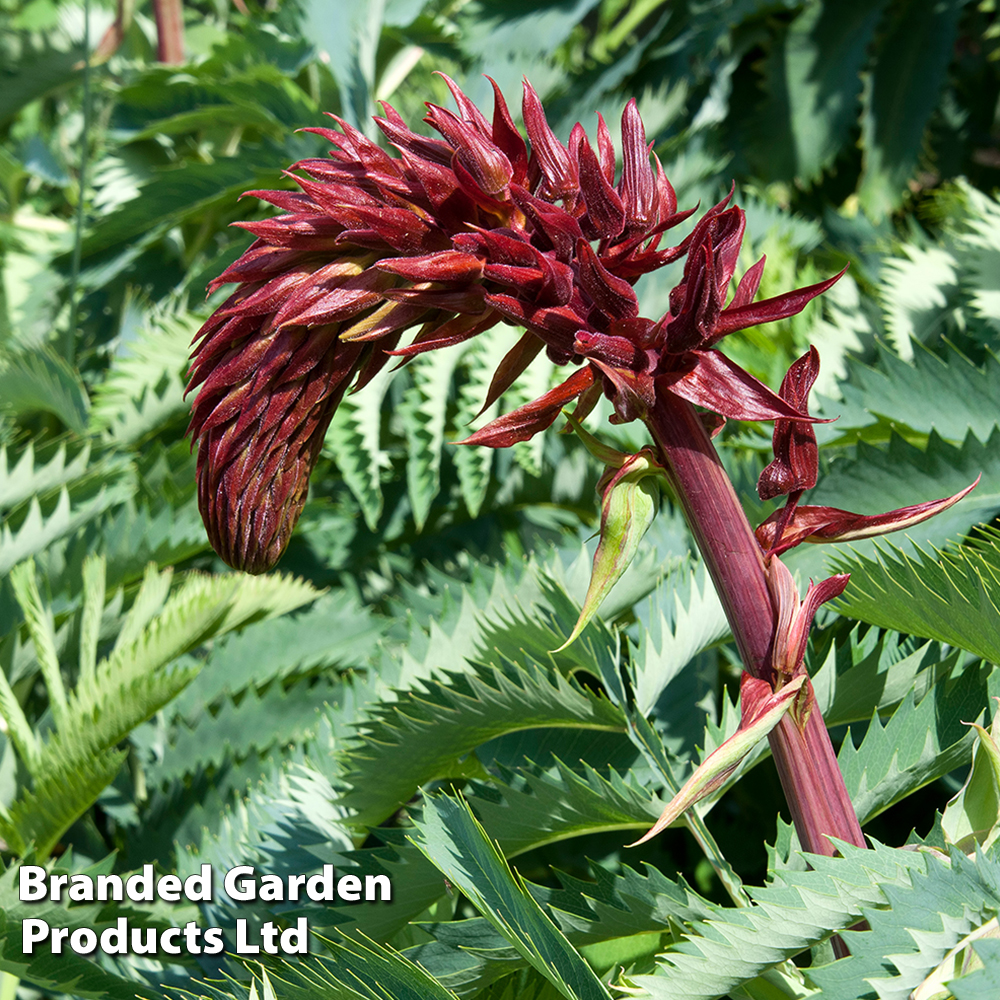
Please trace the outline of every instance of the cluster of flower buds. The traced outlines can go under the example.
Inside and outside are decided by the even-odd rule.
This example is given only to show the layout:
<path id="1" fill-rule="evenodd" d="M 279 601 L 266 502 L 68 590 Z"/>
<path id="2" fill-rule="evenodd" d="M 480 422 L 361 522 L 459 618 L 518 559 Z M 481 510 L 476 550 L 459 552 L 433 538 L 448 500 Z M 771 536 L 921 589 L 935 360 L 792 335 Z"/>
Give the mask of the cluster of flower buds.
<path id="1" fill-rule="evenodd" d="M 334 144 L 330 157 L 303 160 L 292 167 L 299 191 L 251 191 L 284 212 L 264 221 L 239 223 L 258 239 L 212 286 L 238 282 L 238 288 L 203 326 L 194 349 L 188 390 L 197 389 L 189 432 L 198 439 L 199 505 L 217 552 L 235 567 L 262 573 L 281 556 L 304 502 L 309 478 L 330 419 L 348 387 L 362 388 L 389 360 L 458 344 L 505 320 L 526 330 L 500 364 L 484 404 L 497 400 L 543 348 L 556 363 L 578 366 L 559 386 L 474 433 L 466 443 L 505 447 L 547 428 L 566 404 L 581 396 L 581 417 L 603 391 L 614 401 L 618 421 L 644 416 L 660 392 L 671 392 L 724 417 L 743 419 L 809 419 L 714 348 L 727 333 L 796 313 L 837 278 L 755 304 L 763 259 L 745 273 L 729 305 L 724 305 L 746 224 L 743 212 L 722 200 L 675 246 L 660 247 L 664 235 L 688 218 L 649 145 L 634 100 L 622 116 L 622 168 L 617 180 L 615 152 L 607 125 L 599 115 L 594 145 L 578 123 L 564 146 L 551 131 L 534 90 L 525 83 L 522 110 L 531 152 L 497 90 L 492 122 L 448 79 L 459 113 L 431 105 L 426 120 L 442 137 L 430 139 L 410 130 L 390 106 L 376 122 L 399 155 L 393 156 L 338 118 L 339 130 L 313 129 Z M 663 317 L 642 319 L 633 286 L 640 276 L 687 255 L 683 277 Z M 399 348 L 405 330 L 417 333 Z"/>

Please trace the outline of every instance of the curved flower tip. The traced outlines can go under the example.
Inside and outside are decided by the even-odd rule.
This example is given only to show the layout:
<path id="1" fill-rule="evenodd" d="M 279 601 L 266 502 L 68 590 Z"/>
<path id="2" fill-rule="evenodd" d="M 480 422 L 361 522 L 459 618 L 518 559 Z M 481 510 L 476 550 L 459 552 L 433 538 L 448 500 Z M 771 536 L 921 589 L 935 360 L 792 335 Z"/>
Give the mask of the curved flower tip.
<path id="1" fill-rule="evenodd" d="M 758 492 L 762 500 L 812 488 L 816 483 L 818 476 L 818 450 L 815 434 L 810 425 L 804 421 L 777 419 L 774 424 L 773 439 L 774 460 L 762 471 L 758 483 Z M 792 364 L 782 382 L 779 392 L 780 397 L 792 406 L 804 413 L 808 413 L 808 395 L 818 376 L 820 364 L 818 351 L 812 345 L 808 352 Z"/>
<path id="2" fill-rule="evenodd" d="M 776 555 L 802 543 L 848 542 L 890 533 L 911 527 L 943 512 L 967 496 L 979 483 L 981 475 L 969 486 L 949 497 L 909 506 L 877 515 L 862 515 L 832 507 L 812 506 L 796 506 L 790 515 L 786 509 L 780 509 L 765 520 L 755 531 L 758 542 L 770 555 Z"/>
<path id="3" fill-rule="evenodd" d="M 849 574 L 837 574 L 816 584 L 811 580 L 804 599 L 800 600 L 793 577 L 782 561 L 776 556 L 770 560 L 767 569 L 767 582 L 777 614 L 777 620 L 771 657 L 771 666 L 778 675 L 792 676 L 798 673 L 804 659 L 810 629 L 816 613 L 822 604 L 842 594 L 849 581 Z"/>

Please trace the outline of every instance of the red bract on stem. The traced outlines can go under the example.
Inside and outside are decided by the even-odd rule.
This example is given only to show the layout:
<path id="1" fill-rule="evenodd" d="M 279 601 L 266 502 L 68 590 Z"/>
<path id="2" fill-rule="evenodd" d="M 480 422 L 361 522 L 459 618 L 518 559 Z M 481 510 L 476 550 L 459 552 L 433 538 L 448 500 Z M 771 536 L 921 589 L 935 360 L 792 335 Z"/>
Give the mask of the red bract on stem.
<path id="1" fill-rule="evenodd" d="M 485 406 L 499 398 L 543 349 L 556 365 L 572 366 L 558 386 L 473 433 L 465 444 L 507 447 L 545 430 L 574 399 L 581 420 L 604 393 L 618 422 L 643 420 L 654 446 L 629 457 L 589 440 L 592 452 L 612 456 L 612 471 L 602 479 L 602 541 L 576 636 L 624 568 L 655 510 L 656 476 L 670 480 L 719 594 L 750 680 L 739 742 L 708 758 L 730 774 L 735 755 L 766 732 L 802 845 L 811 852 L 833 854 L 832 836 L 862 847 L 864 842 L 802 660 L 816 607 L 844 590 L 846 576 L 817 582 L 801 598 L 779 554 L 801 542 L 862 537 L 914 524 L 962 498 L 964 494 L 875 516 L 799 504 L 816 480 L 818 455 L 807 401 L 820 361 L 814 349 L 794 363 L 775 393 L 719 350 L 727 334 L 796 314 L 844 274 L 758 302 L 764 258 L 745 271 L 731 295 L 747 220 L 728 195 L 704 214 L 687 237 L 661 247 L 665 235 L 689 218 L 650 147 L 634 100 L 627 104 L 621 120 L 622 167 L 618 180 L 611 134 L 599 116 L 594 144 L 577 124 L 564 145 L 548 125 L 536 92 L 525 82 L 522 107 L 528 142 L 520 135 L 497 88 L 492 122 L 447 78 L 458 113 L 432 105 L 425 120 L 442 138 L 418 136 L 389 105 L 376 122 L 395 151 L 392 155 L 337 118 L 339 129 L 312 129 L 333 144 L 330 157 L 304 160 L 292 167 L 299 191 L 254 192 L 284 213 L 265 221 L 240 224 L 258 239 L 215 283 L 239 286 L 199 332 L 188 387 L 197 390 L 189 432 L 198 440 L 198 501 L 213 545 L 234 567 L 263 573 L 281 557 L 303 505 L 311 472 L 333 412 L 349 387 L 362 388 L 388 361 L 462 343 L 503 321 L 521 329 L 495 374 Z M 785 506 L 753 532 L 709 437 L 728 419 L 774 421 L 774 459 L 760 479 L 761 497 L 788 496 Z M 683 275 L 662 317 L 644 318 L 633 287 L 640 276 L 683 258 Z M 684 787 L 690 797 L 720 785 L 720 773 L 701 773 Z"/>

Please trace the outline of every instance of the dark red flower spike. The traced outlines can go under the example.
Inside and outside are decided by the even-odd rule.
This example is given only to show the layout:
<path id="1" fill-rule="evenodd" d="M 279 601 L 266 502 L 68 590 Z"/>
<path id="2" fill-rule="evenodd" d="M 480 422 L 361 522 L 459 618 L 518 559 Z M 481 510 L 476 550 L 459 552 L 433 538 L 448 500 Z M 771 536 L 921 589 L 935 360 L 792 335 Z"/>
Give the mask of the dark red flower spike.
<path id="1" fill-rule="evenodd" d="M 594 144 L 578 124 L 564 146 L 547 122 L 538 96 L 526 81 L 522 106 L 531 155 L 496 85 L 492 121 L 446 76 L 458 111 L 428 105 L 427 121 L 441 138 L 420 136 L 387 104 L 376 122 L 397 153 L 388 152 L 335 116 L 336 129 L 311 129 L 332 143 L 330 157 L 305 159 L 293 167 L 300 191 L 253 192 L 283 212 L 269 219 L 241 224 L 258 239 L 216 282 L 237 281 L 239 288 L 203 327 L 194 350 L 188 390 L 199 388 L 189 431 L 199 440 L 199 499 L 214 544 L 232 564 L 258 572 L 272 565 L 290 536 L 325 429 L 342 395 L 356 378 L 362 386 L 393 357 L 403 359 L 461 343 L 504 321 L 526 329 L 497 371 L 487 402 L 495 401 L 543 347 L 554 362 L 585 364 L 558 387 L 472 436 L 469 442 L 504 447 L 549 426 L 564 402 L 602 390 L 613 399 L 617 421 L 646 415 L 659 390 L 705 406 L 721 416 L 742 419 L 809 419 L 715 350 L 706 349 L 732 329 L 795 312 L 830 282 L 754 305 L 762 263 L 745 274 L 728 309 L 724 302 L 740 250 L 745 218 L 726 198 L 710 209 L 680 245 L 658 249 L 660 237 L 691 214 L 677 211 L 676 194 L 650 149 L 635 101 L 622 114 L 622 170 L 616 184 L 614 145 L 600 115 Z M 633 285 L 638 277 L 688 254 L 683 283 L 670 299 L 675 313 L 655 321 L 641 316 Z M 261 537 L 251 544 L 247 524 Z"/>

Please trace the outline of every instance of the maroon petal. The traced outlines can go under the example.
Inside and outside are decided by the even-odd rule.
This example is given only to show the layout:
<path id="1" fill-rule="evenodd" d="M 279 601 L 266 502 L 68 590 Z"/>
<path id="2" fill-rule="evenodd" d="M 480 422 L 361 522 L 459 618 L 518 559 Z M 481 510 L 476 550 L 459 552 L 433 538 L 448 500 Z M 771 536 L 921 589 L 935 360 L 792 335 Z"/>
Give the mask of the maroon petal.
<path id="1" fill-rule="evenodd" d="M 498 366 L 491 381 L 486 398 L 477 416 L 490 407 L 516 380 L 526 369 L 545 345 L 543 341 L 533 333 L 528 332 L 524 334 L 504 357 Z"/>
<path id="2" fill-rule="evenodd" d="M 695 404 L 703 406 L 730 419 L 751 420 L 772 420 L 784 418 L 817 422 L 817 419 L 797 410 L 719 351 L 690 351 L 681 370 L 660 375 L 656 379 L 656 384 Z"/>
<path id="3" fill-rule="evenodd" d="M 481 190 L 490 195 L 497 195 L 505 190 L 513 175 L 513 169 L 507 157 L 494 143 L 489 133 L 484 133 L 473 124 L 463 121 L 449 111 L 429 103 L 429 112 L 425 119 L 449 141 L 461 163 Z"/>
<path id="4" fill-rule="evenodd" d="M 385 112 L 385 117 L 374 117 L 373 120 L 390 142 L 399 149 L 422 159 L 445 166 L 449 165 L 454 151 L 447 143 L 420 135 L 411 131 L 400 116 L 388 103 L 383 101 L 382 106 Z"/>
<path id="5" fill-rule="evenodd" d="M 492 134 L 494 142 L 505 154 L 513 169 L 513 180 L 523 186 L 527 178 L 527 168 L 528 158 L 526 146 L 510 115 L 508 107 L 498 86 L 492 78 L 487 77 L 493 88 L 495 101 Z"/>
<path id="6" fill-rule="evenodd" d="M 502 293 L 486 293 L 485 302 L 499 312 L 513 325 L 528 326 L 531 312 L 524 302 L 513 296 Z M 582 321 L 577 325 L 582 325 Z"/>
<path id="7" fill-rule="evenodd" d="M 575 164 L 571 160 L 567 148 L 558 141 L 548 124 L 539 97 L 526 79 L 523 86 L 523 119 L 531 143 L 533 156 L 537 157 L 538 163 L 553 197 L 563 198 L 573 196 L 579 190 L 579 179 Z"/>
<path id="8" fill-rule="evenodd" d="M 283 302 L 275 314 L 273 322 L 276 327 L 295 325 L 307 327 L 342 321 L 382 302 L 384 297 L 383 292 L 392 286 L 394 280 L 391 275 L 369 270 L 345 279 L 335 263 L 319 270 L 305 283 Z"/>
<path id="9" fill-rule="evenodd" d="M 725 210 L 735 191 L 735 181 L 729 192 L 724 198 L 709 209 L 696 224 L 694 228 L 682 245 L 692 249 L 704 243 L 707 235 L 715 224 L 715 218 Z M 685 282 L 689 281 L 690 268 L 695 265 L 690 260 L 685 264 L 684 277 Z"/>
<path id="10" fill-rule="evenodd" d="M 367 206 L 376 210 L 381 206 L 378 197 L 363 190 L 327 180 L 313 180 L 297 177 L 297 181 L 303 189 L 307 191 L 322 211 L 345 227 L 356 223 L 359 217 L 353 208 L 360 206 Z"/>
<path id="11" fill-rule="evenodd" d="M 602 171 L 609 184 L 614 184 L 616 163 L 616 155 L 609 129 L 602 114 L 598 112 L 598 128 L 597 133 L 598 155 Z"/>
<path id="12" fill-rule="evenodd" d="M 715 249 L 715 279 L 719 292 L 720 299 L 724 300 L 738 260 L 746 224 L 745 214 L 738 208 L 733 208 L 716 216 L 713 241 Z"/>
<path id="13" fill-rule="evenodd" d="M 391 353 L 401 336 L 401 331 L 396 331 L 395 333 L 385 338 L 381 344 L 373 346 L 367 356 L 363 359 L 351 391 L 352 395 L 366 387 L 385 366 L 391 358 Z"/>
<path id="14" fill-rule="evenodd" d="M 839 574 L 824 580 L 817 584 L 810 582 L 805 599 L 800 601 L 793 577 L 780 558 L 772 554 L 767 564 L 767 583 L 777 614 L 771 665 L 777 671 L 788 676 L 798 675 L 804 657 L 811 625 L 817 610 L 823 603 L 840 595 L 849 581 L 849 574 Z"/>
<path id="15" fill-rule="evenodd" d="M 389 247 L 401 253 L 410 254 L 446 248 L 447 240 L 437 227 L 429 224 L 418 217 L 415 212 L 404 209 L 384 207 L 378 208 L 370 208 L 366 206 L 356 206 L 352 210 L 366 225 L 379 234 Z"/>
<path id="16" fill-rule="evenodd" d="M 491 129 L 485 117 L 475 104 L 464 93 L 448 75 L 437 70 L 435 74 L 442 78 L 448 87 L 464 120 L 473 124 L 482 136 L 487 137 L 491 136 Z"/>
<path id="17" fill-rule="evenodd" d="M 536 434 L 550 426 L 567 403 L 578 396 L 593 384 L 595 375 L 589 366 L 577 370 L 565 381 L 539 398 L 493 421 L 458 444 L 469 445 L 483 445 L 496 448 L 509 447 L 518 442 L 528 440 Z"/>
<path id="18" fill-rule="evenodd" d="M 293 214 L 305 212 L 316 211 L 316 206 L 308 196 L 301 191 L 279 190 L 249 190 L 240 195 L 240 199 L 247 197 L 255 197 L 287 212 Z"/>
<path id="19" fill-rule="evenodd" d="M 422 191 L 437 223 L 449 232 L 465 228 L 469 220 L 476 217 L 476 204 L 469 194 L 458 185 L 454 173 L 451 169 L 404 152 L 403 157 L 409 170 Z"/>
<path id="20" fill-rule="evenodd" d="M 584 135 L 579 147 L 579 166 L 581 187 L 588 219 L 594 230 L 593 238 L 611 239 L 617 236 L 623 231 L 625 223 L 625 211 L 621 198 L 607 178 L 589 142 Z"/>
<path id="21" fill-rule="evenodd" d="M 849 264 L 842 271 L 830 278 L 810 286 L 785 293 L 763 301 L 724 310 L 717 321 L 711 342 L 715 342 L 730 333 L 757 325 L 782 319 L 797 314 L 814 298 L 827 290 L 846 273 Z"/>
<path id="22" fill-rule="evenodd" d="M 484 278 L 504 286 L 516 289 L 521 295 L 533 298 L 544 282 L 545 276 L 539 267 L 522 267 L 499 264 L 487 264 L 484 268 Z"/>
<path id="23" fill-rule="evenodd" d="M 476 256 L 455 250 L 447 250 L 431 254 L 383 260 L 373 265 L 380 270 L 393 273 L 411 281 L 477 281 L 483 276 L 483 262 Z"/>
<path id="24" fill-rule="evenodd" d="M 348 154 L 350 158 L 361 162 L 366 169 L 393 172 L 397 169 L 397 166 L 386 152 L 370 140 L 366 136 L 343 119 L 336 115 L 328 113 L 328 116 L 336 122 L 341 131 L 304 129 L 304 131 L 318 131 Z"/>
<path id="25" fill-rule="evenodd" d="M 674 218 L 677 213 L 677 198 L 674 189 L 666 175 L 659 159 L 654 152 L 653 157 L 656 168 L 656 185 L 658 205 L 658 223 L 663 224 Z"/>
<path id="26" fill-rule="evenodd" d="M 798 420 L 776 420 L 773 433 L 774 460 L 762 471 L 758 483 L 758 492 L 762 500 L 812 488 L 816 483 L 818 472 L 818 450 L 815 435 L 810 425 Z M 819 373 L 819 354 L 813 346 L 809 351 L 791 365 L 782 382 L 778 395 L 800 412 L 808 412 L 808 395 Z"/>
<path id="27" fill-rule="evenodd" d="M 654 252 L 641 251 L 622 254 L 617 253 L 619 247 L 612 247 L 601 256 L 605 264 L 623 279 L 633 281 L 642 276 L 679 259 L 686 253 L 686 246 L 677 246 Z M 692 214 L 688 212 L 682 215 Z"/>
<path id="28" fill-rule="evenodd" d="M 537 267 L 539 253 L 527 240 L 525 235 L 511 235 L 512 231 L 490 230 L 479 230 L 474 232 L 461 233 L 452 238 L 452 243 L 455 248 L 461 251 L 486 257 L 491 264 L 499 264 L 523 267 Z"/>
<path id="29" fill-rule="evenodd" d="M 339 338 L 344 341 L 359 341 L 363 342 L 381 340 L 389 334 L 416 325 L 427 311 L 423 306 L 391 302 L 385 302 L 378 308 L 349 324 L 340 326 Z"/>
<path id="30" fill-rule="evenodd" d="M 554 249 L 559 259 L 569 264 L 573 259 L 577 241 L 583 238 L 583 233 L 578 220 L 561 208 L 532 195 L 525 189 L 512 183 L 510 189 L 512 199 L 516 205 L 531 221 L 538 235 L 550 245 L 541 249 Z"/>
<path id="31" fill-rule="evenodd" d="M 384 349 L 387 354 L 408 359 L 419 354 L 459 344 L 485 331 L 500 322 L 501 316 L 491 309 L 479 315 L 463 315 L 452 317 L 443 322 L 426 324 L 426 329 L 421 331 L 409 346 L 396 350 Z"/>
<path id="32" fill-rule="evenodd" d="M 796 667 L 803 662 L 811 626 L 816 613 L 822 604 L 841 595 L 845 589 L 850 579 L 849 573 L 835 575 L 816 583 L 810 581 L 807 592 L 789 635 L 789 651 L 795 659 Z"/>
<path id="33" fill-rule="evenodd" d="M 210 282 L 208 288 L 209 292 L 213 292 L 226 283 L 238 282 L 244 284 L 268 280 L 282 272 L 294 270 L 304 259 L 303 253 L 284 248 L 255 244 L 221 274 Z"/>
<path id="34" fill-rule="evenodd" d="M 459 188 L 471 198 L 473 202 L 487 213 L 506 220 L 510 214 L 510 205 L 500 197 L 507 192 L 501 191 L 497 197 L 487 193 L 482 185 L 464 165 L 458 153 L 452 157 L 451 169 Z"/>
<path id="35" fill-rule="evenodd" d="M 532 328 L 547 335 L 547 342 L 554 341 L 559 344 L 567 343 L 571 345 L 576 332 L 586 325 L 580 317 L 579 312 L 571 305 L 532 310 L 529 321 Z"/>
<path id="36" fill-rule="evenodd" d="M 214 315 L 221 319 L 237 313 L 243 316 L 255 316 L 274 312 L 299 288 L 309 283 L 317 268 L 314 262 L 279 274 L 256 289 L 251 286 L 245 290 L 244 294 L 237 293 Z"/>
<path id="37" fill-rule="evenodd" d="M 592 364 L 599 370 L 603 377 L 603 387 L 616 412 L 609 420 L 613 423 L 627 423 L 644 416 L 655 406 L 655 384 L 650 372 L 643 370 L 634 370 L 614 364 L 608 364 L 596 358 L 590 358 Z"/>
<path id="38" fill-rule="evenodd" d="M 568 153 L 571 163 L 575 164 L 578 170 L 579 160 L 579 152 L 581 144 L 587 140 L 585 131 L 581 123 L 577 121 L 571 129 L 567 146 Z"/>
<path id="39" fill-rule="evenodd" d="M 645 371 L 649 366 L 649 359 L 645 351 L 639 348 L 635 342 L 629 338 L 581 330 L 577 333 L 574 344 L 575 351 L 589 360 L 601 362 L 605 366 L 637 372 Z"/>
<path id="40" fill-rule="evenodd" d="M 382 297 L 389 300 L 440 309 L 449 312 L 476 314 L 483 312 L 484 308 L 485 291 L 482 285 L 477 284 L 453 291 L 417 287 L 406 289 L 387 289 L 382 293 Z"/>
<path id="41" fill-rule="evenodd" d="M 577 260 L 580 285 L 602 312 L 611 319 L 625 320 L 637 317 L 639 311 L 637 299 L 634 290 L 628 282 L 616 277 L 605 268 L 589 243 L 581 238 L 577 243 Z"/>
<path id="42" fill-rule="evenodd" d="M 721 311 L 721 298 L 715 277 L 715 257 L 710 237 L 706 235 L 704 242 L 692 249 L 685 268 L 687 281 L 675 291 L 683 289 L 684 297 L 683 304 L 677 309 L 674 303 L 674 294 L 671 295 L 671 312 L 676 312 L 675 317 L 667 324 L 665 348 L 669 353 L 678 354 L 708 345 Z"/>
<path id="43" fill-rule="evenodd" d="M 910 506 L 877 515 L 862 515 L 832 507 L 810 506 L 797 506 L 788 521 L 779 541 L 775 538 L 778 521 L 784 512 L 779 509 L 757 528 L 755 533 L 761 545 L 770 552 L 779 553 L 804 542 L 814 543 L 851 541 L 889 533 L 910 527 L 943 512 L 968 495 L 980 481 L 981 475 L 971 484 L 953 496 Z"/>
<path id="44" fill-rule="evenodd" d="M 572 267 L 561 262 L 550 255 L 538 253 L 538 261 L 544 277 L 543 283 L 537 298 L 538 304 L 542 306 L 560 306 L 568 304 L 573 297 L 576 276 Z"/>
<path id="45" fill-rule="evenodd" d="M 619 190 L 626 213 L 626 231 L 631 234 L 647 229 L 656 222 L 657 206 L 656 183 L 651 165 L 644 127 L 634 98 L 628 102 L 623 113 L 621 127 L 622 137 L 623 167 Z"/>
<path id="46" fill-rule="evenodd" d="M 601 381 L 597 381 L 581 394 L 575 407 L 572 414 L 573 419 L 581 424 L 591 412 L 600 400 L 603 394 L 603 387 Z"/>
<path id="47" fill-rule="evenodd" d="M 571 306 L 561 306 L 539 309 L 534 309 L 517 298 L 503 293 L 485 295 L 486 304 L 493 307 L 514 325 L 524 326 L 542 339 L 550 348 L 554 348 L 563 355 L 562 364 L 573 355 L 572 345 L 574 337 L 577 331 L 587 324 Z"/>
<path id="48" fill-rule="evenodd" d="M 754 264 L 745 272 L 738 285 L 733 298 L 728 308 L 730 309 L 743 307 L 752 303 L 760 284 L 766 260 L 766 255 L 762 255 L 761 259 Z"/>

